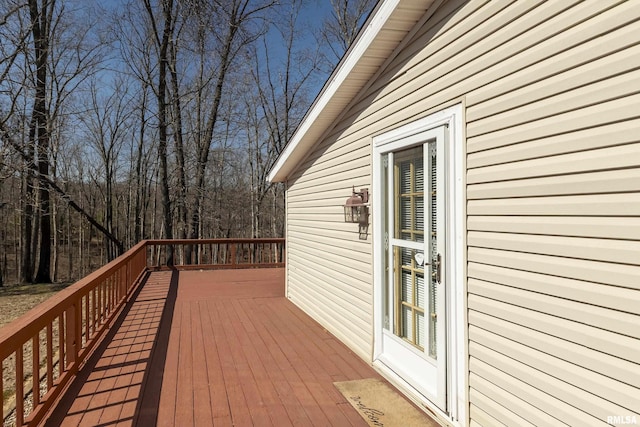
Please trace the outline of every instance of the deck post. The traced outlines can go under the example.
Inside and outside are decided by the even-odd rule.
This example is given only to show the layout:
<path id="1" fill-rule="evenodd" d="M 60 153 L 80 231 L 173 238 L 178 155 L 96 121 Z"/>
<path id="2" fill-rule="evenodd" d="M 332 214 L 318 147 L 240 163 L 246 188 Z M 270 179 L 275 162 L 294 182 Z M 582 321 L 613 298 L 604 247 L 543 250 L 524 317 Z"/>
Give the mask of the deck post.
<path id="1" fill-rule="evenodd" d="M 236 255 L 237 247 L 235 243 L 232 243 L 231 246 L 231 267 L 234 268 L 235 268 L 236 264 Z"/>

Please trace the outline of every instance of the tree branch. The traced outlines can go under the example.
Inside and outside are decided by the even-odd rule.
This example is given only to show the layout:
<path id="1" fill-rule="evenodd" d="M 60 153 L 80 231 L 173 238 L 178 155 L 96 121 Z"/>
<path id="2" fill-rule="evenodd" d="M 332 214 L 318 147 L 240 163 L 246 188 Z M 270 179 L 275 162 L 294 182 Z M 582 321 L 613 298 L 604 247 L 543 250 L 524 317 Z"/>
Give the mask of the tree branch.
<path id="1" fill-rule="evenodd" d="M 124 247 L 123 243 L 80 206 L 61 188 L 49 177 L 43 174 L 37 173 L 38 169 L 37 166 L 22 149 L 18 143 L 11 138 L 9 133 L 4 126 L 0 123 L 0 138 L 8 142 L 27 163 L 30 168 L 35 171 L 38 179 L 52 190 L 59 194 L 60 198 L 64 200 L 68 205 L 76 211 L 101 232 L 106 237 L 115 244 L 118 249 L 119 254 L 124 253 Z"/>

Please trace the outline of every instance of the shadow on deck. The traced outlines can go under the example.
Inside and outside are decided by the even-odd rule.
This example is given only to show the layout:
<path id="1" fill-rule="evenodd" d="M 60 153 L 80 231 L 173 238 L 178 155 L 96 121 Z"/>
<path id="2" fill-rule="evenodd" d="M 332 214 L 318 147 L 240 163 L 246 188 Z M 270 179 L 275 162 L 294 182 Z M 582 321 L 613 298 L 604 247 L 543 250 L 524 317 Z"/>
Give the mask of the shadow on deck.
<path id="1" fill-rule="evenodd" d="M 380 377 L 373 369 L 284 297 L 284 268 L 265 269 L 151 272 L 132 297 L 46 421 L 46 425 L 76 426 L 147 425 L 303 425 L 362 426 L 367 425 L 334 386 L 332 382 Z"/>

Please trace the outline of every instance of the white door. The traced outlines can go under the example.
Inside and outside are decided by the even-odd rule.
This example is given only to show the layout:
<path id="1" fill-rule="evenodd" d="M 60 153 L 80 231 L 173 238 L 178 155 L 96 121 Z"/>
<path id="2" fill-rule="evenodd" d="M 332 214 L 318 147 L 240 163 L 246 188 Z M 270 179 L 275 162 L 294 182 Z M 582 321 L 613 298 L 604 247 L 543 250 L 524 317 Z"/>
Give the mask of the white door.
<path id="1" fill-rule="evenodd" d="M 378 360 L 446 413 L 447 395 L 446 291 L 445 262 L 446 223 L 445 212 L 446 205 L 445 164 L 445 144 L 446 126 L 440 126 L 393 141 L 379 149 L 379 176 L 382 220 L 384 224 L 384 239 L 379 240 L 384 264 L 382 286 L 382 314 L 378 334 Z"/>

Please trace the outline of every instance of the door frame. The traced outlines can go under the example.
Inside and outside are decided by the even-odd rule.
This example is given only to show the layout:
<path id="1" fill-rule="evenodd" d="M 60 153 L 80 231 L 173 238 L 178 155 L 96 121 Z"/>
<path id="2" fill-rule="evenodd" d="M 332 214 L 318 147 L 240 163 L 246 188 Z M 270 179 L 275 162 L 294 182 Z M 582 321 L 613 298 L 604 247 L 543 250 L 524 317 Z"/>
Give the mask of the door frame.
<path id="1" fill-rule="evenodd" d="M 463 105 L 457 104 L 377 136 L 372 140 L 373 156 L 372 182 L 373 226 L 374 332 L 373 363 L 386 376 L 400 387 L 408 391 L 414 399 L 440 416 L 457 425 L 468 426 L 468 361 L 466 299 L 466 230 L 465 161 Z M 385 201 L 381 194 L 384 184 L 382 154 L 399 145 L 405 140 L 409 143 L 416 139 L 415 135 L 440 126 L 447 126 L 445 138 L 445 152 L 446 165 L 445 180 L 447 195 L 446 202 L 446 257 L 445 266 L 448 279 L 445 298 L 447 310 L 446 318 L 447 352 L 447 383 L 446 414 L 395 373 L 380 360 L 382 352 L 382 337 L 384 322 L 384 300 L 383 287 L 385 283 L 384 258 L 384 217 Z"/>

